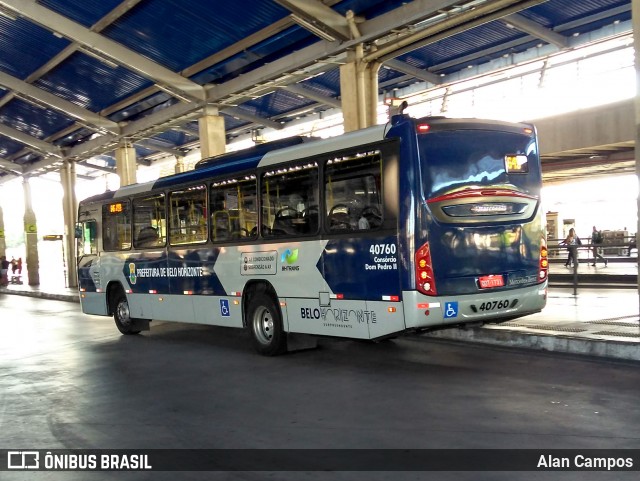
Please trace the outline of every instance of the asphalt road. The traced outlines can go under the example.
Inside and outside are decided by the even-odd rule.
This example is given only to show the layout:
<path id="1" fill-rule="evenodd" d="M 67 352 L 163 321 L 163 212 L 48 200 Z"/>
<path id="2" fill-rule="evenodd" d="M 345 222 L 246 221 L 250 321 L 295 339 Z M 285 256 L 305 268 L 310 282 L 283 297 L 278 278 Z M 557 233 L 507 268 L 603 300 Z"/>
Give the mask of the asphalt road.
<path id="1" fill-rule="evenodd" d="M 152 323 L 152 331 L 136 336 L 121 336 L 110 318 L 82 315 L 77 304 L 0 294 L 0 449 L 277 449 L 276 455 L 295 449 L 536 449 L 542 453 L 555 449 L 640 449 L 640 364 L 409 338 L 377 344 L 321 338 L 320 348 L 269 359 L 254 353 L 248 336 L 240 330 L 170 323 Z M 268 472 L 96 473 L 64 472 L 0 473 L 1 480 L 24 479 L 78 480 L 93 479 L 275 479 L 421 479 L 526 480 L 579 479 L 592 480 L 637 479 L 637 472 L 544 472 L 534 469 L 524 472 Z M 465 470 L 465 456 L 460 455 L 460 469 Z"/>

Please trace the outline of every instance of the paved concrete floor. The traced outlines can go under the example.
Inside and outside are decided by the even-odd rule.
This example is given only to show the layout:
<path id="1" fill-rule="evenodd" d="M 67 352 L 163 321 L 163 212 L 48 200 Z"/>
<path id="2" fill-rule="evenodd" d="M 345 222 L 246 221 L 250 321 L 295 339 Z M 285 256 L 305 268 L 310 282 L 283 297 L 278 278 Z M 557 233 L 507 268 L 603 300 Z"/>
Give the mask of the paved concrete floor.
<path id="1" fill-rule="evenodd" d="M 640 361 L 640 299 L 637 289 L 594 289 L 581 286 L 577 289 L 553 286 L 549 288 L 547 306 L 542 312 L 498 325 L 489 325 L 474 329 L 440 331 L 427 336 L 446 339 L 534 349 Z M 56 284 L 33 287 L 26 285 L 11 285 L 6 288 L 0 288 L 0 296 L 4 293 L 59 300 L 78 302 L 77 290 Z M 629 276 L 629 272 L 637 270 L 637 265 L 622 259 L 607 268 L 588 268 L 604 272 L 600 277 L 602 284 L 607 285 L 607 278 L 619 276 Z M 552 272 L 560 268 L 556 265 L 551 265 Z"/>
<path id="2" fill-rule="evenodd" d="M 77 304 L 7 295 L 0 297 L 0 431 L 3 445 L 9 449 L 142 448 L 534 448 L 640 448 L 640 371 L 637 363 L 409 338 L 378 344 L 347 341 L 322 340 L 320 349 L 267 359 L 254 353 L 245 334 L 238 330 L 157 322 L 149 333 L 134 337 L 120 336 L 111 319 L 80 314 Z M 22 479 L 83 480 L 90 479 L 368 479 L 570 480 L 637 479 L 637 473 L 276 473 L 28 473 L 0 473 L 1 480 Z"/>

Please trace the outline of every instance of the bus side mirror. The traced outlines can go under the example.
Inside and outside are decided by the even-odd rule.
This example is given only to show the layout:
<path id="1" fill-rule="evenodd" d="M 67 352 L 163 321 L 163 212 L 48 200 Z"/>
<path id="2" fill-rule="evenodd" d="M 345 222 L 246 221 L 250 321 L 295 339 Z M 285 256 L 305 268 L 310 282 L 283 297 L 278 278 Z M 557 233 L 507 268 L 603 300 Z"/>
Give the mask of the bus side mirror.
<path id="1" fill-rule="evenodd" d="M 82 224 L 78 223 L 77 225 L 76 223 L 74 235 L 75 239 L 82 239 L 83 235 L 83 231 Z"/>

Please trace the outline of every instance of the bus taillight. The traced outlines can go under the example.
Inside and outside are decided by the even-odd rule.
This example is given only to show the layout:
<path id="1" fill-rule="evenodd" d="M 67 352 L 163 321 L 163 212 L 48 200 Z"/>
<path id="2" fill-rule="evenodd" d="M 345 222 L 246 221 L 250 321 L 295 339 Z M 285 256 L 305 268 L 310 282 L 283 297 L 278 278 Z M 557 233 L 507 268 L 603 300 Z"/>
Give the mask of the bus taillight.
<path id="1" fill-rule="evenodd" d="M 436 290 L 435 279 L 432 266 L 429 243 L 427 242 L 417 251 L 415 256 L 416 276 L 416 289 L 423 294 L 434 296 L 436 295 Z"/>
<path id="2" fill-rule="evenodd" d="M 539 272 L 539 281 L 542 282 L 547 278 L 548 274 L 549 264 L 548 255 L 548 251 L 547 247 L 544 242 L 540 249 Z"/>

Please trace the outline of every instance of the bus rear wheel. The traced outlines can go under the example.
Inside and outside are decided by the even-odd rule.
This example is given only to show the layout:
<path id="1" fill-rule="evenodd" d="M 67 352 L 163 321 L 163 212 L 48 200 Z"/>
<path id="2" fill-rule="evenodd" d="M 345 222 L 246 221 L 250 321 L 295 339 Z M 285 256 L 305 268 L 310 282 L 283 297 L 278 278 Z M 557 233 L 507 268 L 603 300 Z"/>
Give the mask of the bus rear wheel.
<path id="1" fill-rule="evenodd" d="M 135 320 L 131 318 L 128 302 L 125 293 L 119 292 L 115 295 L 113 309 L 115 323 L 118 329 L 122 334 L 129 335 L 138 334 L 141 330 L 134 328 Z"/>
<path id="2" fill-rule="evenodd" d="M 279 309 L 276 303 L 272 297 L 263 293 L 257 293 L 250 300 L 247 309 L 247 319 L 254 346 L 259 353 L 266 356 L 275 356 L 283 353 L 287 351 L 286 333 L 284 332 L 281 314 Z"/>

